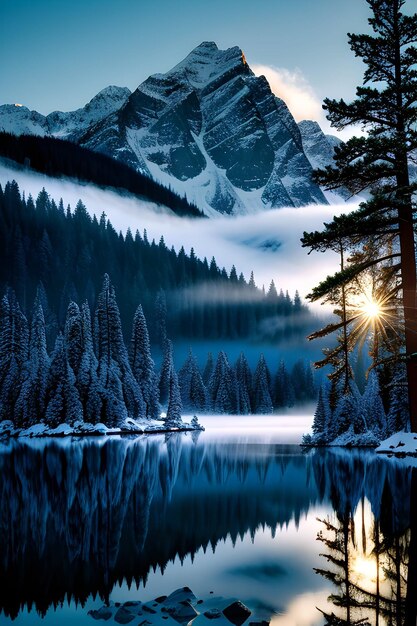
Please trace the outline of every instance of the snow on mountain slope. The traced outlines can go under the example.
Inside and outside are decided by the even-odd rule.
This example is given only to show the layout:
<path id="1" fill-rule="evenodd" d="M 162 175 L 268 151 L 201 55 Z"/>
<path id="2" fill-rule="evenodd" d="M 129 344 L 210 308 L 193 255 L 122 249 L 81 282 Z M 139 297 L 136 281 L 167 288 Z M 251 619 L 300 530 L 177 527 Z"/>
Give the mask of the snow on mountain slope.
<path id="1" fill-rule="evenodd" d="M 311 166 L 303 151 L 300 132 L 285 104 L 273 95 L 265 78 L 255 76 L 248 65 L 241 50 L 237 47 L 220 51 L 214 42 L 204 42 L 169 72 L 151 76 L 135 90 L 121 108 L 102 122 L 89 129 L 79 140 L 81 144 L 125 161 L 134 167 L 151 175 L 160 182 L 168 184 L 179 193 L 186 193 L 187 197 L 208 213 L 245 213 L 283 206 L 301 206 L 311 203 L 326 203 L 320 188 L 311 181 Z"/>
<path id="2" fill-rule="evenodd" d="M 3 187 L 8 180 L 15 179 L 26 196 L 31 193 L 35 198 L 43 186 L 57 202 L 62 196 L 65 206 L 69 203 L 73 209 L 80 197 L 90 214 L 99 217 L 104 211 L 117 230 L 126 231 L 129 226 L 132 231 L 147 229 L 148 237 L 158 241 L 162 234 L 167 245 L 178 249 L 183 246 L 188 253 L 193 246 L 197 257 L 210 259 L 214 255 L 218 263 L 229 271 L 233 265 L 248 278 L 253 269 L 256 283 L 268 287 L 272 278 L 280 288 L 287 289 L 293 295 L 297 288 L 303 297 L 326 275 L 333 272 L 335 259 L 331 253 L 308 255 L 299 243 L 304 230 L 320 229 L 324 221 L 330 221 L 331 216 L 356 208 L 356 204 L 331 206 L 325 205 L 311 205 L 304 209 L 288 208 L 266 211 L 257 214 L 231 217 L 218 215 L 212 220 L 198 220 L 175 216 L 169 210 L 149 202 L 142 201 L 127 194 L 123 196 L 113 191 L 48 177 L 28 170 L 11 168 L 9 163 L 0 160 L 0 183 Z"/>
<path id="3" fill-rule="evenodd" d="M 30 111 L 27 107 L 17 104 L 8 104 L 0 106 L 0 130 L 18 135 L 25 134 L 35 134 L 40 136 L 51 135 L 76 140 L 77 136 L 85 132 L 91 125 L 95 124 L 122 106 L 131 93 L 128 88 L 109 86 L 101 91 L 88 103 L 83 107 L 71 112 L 63 112 L 55 111 L 46 116 L 40 114 L 35 111 Z"/>
<path id="4" fill-rule="evenodd" d="M 256 77 L 248 65 L 241 49 L 236 47 L 220 51 L 214 42 L 204 42 L 167 73 L 150 76 L 132 93 L 125 89 L 113 87 L 103 90 L 87 106 L 71 113 L 54 112 L 45 117 L 28 110 L 18 112 L 0 107 L 0 127 L 15 133 L 32 132 L 63 137 L 122 161 L 182 194 L 210 215 L 251 213 L 278 207 L 326 203 L 325 195 L 313 181 L 311 164 L 304 151 L 300 130 L 285 103 L 273 94 L 265 76 Z"/>
<path id="5" fill-rule="evenodd" d="M 46 117 L 50 134 L 59 137 L 71 138 L 73 141 L 93 124 L 97 123 L 122 106 L 131 93 L 129 89 L 115 86 L 109 86 L 101 91 L 95 96 L 83 107 L 72 112 L 64 113 L 57 111 L 51 113 Z"/>
<path id="6" fill-rule="evenodd" d="M 302 120 L 298 125 L 301 135 L 304 151 L 311 164 L 314 169 L 323 168 L 333 163 L 334 148 L 342 143 L 341 140 L 336 137 L 325 135 L 318 123 L 311 120 Z"/>
<path id="7" fill-rule="evenodd" d="M 326 135 L 317 122 L 310 120 L 302 120 L 298 125 L 301 135 L 303 147 L 305 153 L 313 169 L 323 169 L 334 164 L 334 149 L 343 142 L 338 137 L 331 135 Z M 350 194 L 347 189 L 343 188 L 335 192 L 324 192 L 327 199 L 333 204 L 342 199 L 346 200 L 350 198 Z"/>
<path id="8" fill-rule="evenodd" d="M 0 131 L 5 131 L 16 135 L 31 134 L 42 136 L 49 135 L 49 131 L 46 120 L 46 117 L 35 111 L 31 111 L 26 107 L 20 104 L 5 104 L 0 106 Z"/>

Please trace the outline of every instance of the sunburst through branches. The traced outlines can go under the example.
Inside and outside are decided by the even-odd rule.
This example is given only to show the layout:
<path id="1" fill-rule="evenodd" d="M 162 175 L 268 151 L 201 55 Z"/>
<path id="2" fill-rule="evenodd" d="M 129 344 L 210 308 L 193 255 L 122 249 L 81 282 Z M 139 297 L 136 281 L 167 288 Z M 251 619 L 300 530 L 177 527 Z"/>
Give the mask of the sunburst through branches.
<path id="1" fill-rule="evenodd" d="M 349 305 L 349 318 L 354 322 L 356 338 L 364 340 L 372 338 L 373 347 L 371 351 L 375 361 L 379 360 L 381 350 L 392 352 L 395 345 L 400 340 L 403 327 L 399 314 L 397 290 L 388 288 L 383 282 L 378 285 L 368 277 L 364 283 L 357 283 Z"/>

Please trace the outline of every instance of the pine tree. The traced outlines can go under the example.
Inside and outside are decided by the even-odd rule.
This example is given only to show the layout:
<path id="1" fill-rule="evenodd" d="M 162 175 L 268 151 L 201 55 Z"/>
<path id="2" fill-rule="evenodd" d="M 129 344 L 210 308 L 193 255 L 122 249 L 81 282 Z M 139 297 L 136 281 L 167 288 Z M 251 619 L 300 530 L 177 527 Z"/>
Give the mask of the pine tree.
<path id="1" fill-rule="evenodd" d="M 173 353 L 172 342 L 167 339 L 165 343 L 165 346 L 162 364 L 159 379 L 159 398 L 162 405 L 166 406 L 169 396 L 170 374 L 172 366 L 173 358 Z"/>
<path id="2" fill-rule="evenodd" d="M 145 416 L 152 419 L 158 419 L 160 415 L 158 380 L 155 371 L 154 362 L 151 355 L 149 336 L 145 317 L 141 305 L 139 305 L 134 316 L 131 342 L 130 349 L 130 361 L 133 374 L 140 387 L 145 405 Z"/>
<path id="3" fill-rule="evenodd" d="M 80 310 L 78 306 L 75 302 L 69 302 L 65 323 L 65 345 L 68 361 L 75 375 L 77 377 L 83 353 L 84 344 L 83 337 L 82 319 Z"/>
<path id="4" fill-rule="evenodd" d="M 190 406 L 192 410 L 196 410 L 201 412 L 207 410 L 207 391 L 202 379 L 201 375 L 196 362 L 195 363 L 195 367 L 193 368 L 191 381 L 190 394 Z"/>
<path id="5" fill-rule="evenodd" d="M 170 370 L 169 391 L 168 406 L 165 421 L 166 428 L 179 428 L 182 424 L 182 419 L 181 417 L 182 407 L 180 390 L 178 382 L 178 378 L 172 362 Z"/>
<path id="6" fill-rule="evenodd" d="M 407 398 L 407 383 L 406 368 L 402 363 L 396 366 L 390 387 L 390 400 L 389 409 L 387 417 L 387 435 L 389 436 L 400 431 L 409 431 L 410 427 L 409 420 L 409 410 Z"/>
<path id="7" fill-rule="evenodd" d="M 328 414 L 329 408 L 327 404 L 327 390 L 324 384 L 322 384 L 319 389 L 319 391 L 316 409 L 314 415 L 312 430 L 315 438 L 316 443 L 319 437 L 323 442 L 328 440 L 327 434 L 328 418 L 329 418 Z"/>
<path id="8" fill-rule="evenodd" d="M 339 400 L 332 414 L 331 421 L 328 428 L 329 438 L 330 441 L 342 434 L 350 430 L 357 434 L 366 432 L 367 426 L 364 416 L 363 401 L 355 384 L 351 383 L 350 389 L 348 393 L 338 393 Z"/>
<path id="9" fill-rule="evenodd" d="M 160 289 L 157 294 L 155 301 L 155 333 L 156 339 L 162 351 L 166 350 L 165 349 L 165 345 L 167 340 L 167 306 L 165 293 L 163 289 Z"/>
<path id="10" fill-rule="evenodd" d="M 234 414 L 236 405 L 236 390 L 231 369 L 225 352 L 221 351 L 218 356 L 214 370 L 210 379 L 208 389 L 211 407 L 216 413 L 225 414 Z"/>
<path id="11" fill-rule="evenodd" d="M 198 366 L 196 359 L 190 347 L 190 350 L 188 356 L 178 374 L 178 378 L 180 387 L 182 404 L 184 409 L 193 411 L 196 410 L 203 411 L 206 407 L 206 391 Z"/>
<path id="12" fill-rule="evenodd" d="M 295 395 L 291 379 L 286 367 L 285 363 L 282 359 L 279 364 L 277 372 L 273 382 L 273 404 L 275 408 L 288 408 L 293 406 L 295 402 Z"/>
<path id="13" fill-rule="evenodd" d="M 10 289 L 0 302 L 0 421 L 7 420 L 13 420 L 15 407 L 22 383 L 23 370 L 28 357 L 28 346 L 29 340 L 28 323 L 19 306 L 14 293 Z"/>
<path id="14" fill-rule="evenodd" d="M 105 274 L 102 290 L 98 298 L 96 310 L 95 327 L 98 363 L 98 376 L 100 385 L 106 392 L 104 403 L 108 422 L 112 426 L 119 426 L 124 421 L 126 414 L 133 418 L 142 417 L 145 412 L 144 404 L 140 388 L 133 375 L 130 365 L 126 347 L 123 340 L 119 310 L 117 304 L 114 289 L 110 282 L 109 276 Z"/>
<path id="15" fill-rule="evenodd" d="M 208 355 L 206 364 L 204 369 L 202 378 L 205 386 L 207 387 L 209 383 L 214 367 L 214 363 L 213 356 L 211 352 L 209 352 Z"/>
<path id="16" fill-rule="evenodd" d="M 102 414 L 103 400 L 106 396 L 106 391 L 100 387 L 98 376 L 98 362 L 93 347 L 93 339 L 92 334 L 90 309 L 87 302 L 81 306 L 82 341 L 82 355 L 76 381 L 83 409 L 84 421 L 89 423 L 96 424 L 102 419 Z"/>
<path id="17" fill-rule="evenodd" d="M 355 55 L 363 60 L 366 66 L 363 85 L 357 88 L 357 97 L 352 103 L 327 99 L 324 103 L 328 118 L 334 127 L 342 129 L 352 124 L 361 124 L 368 134 L 361 137 L 354 137 L 336 149 L 335 164 L 317 173 L 316 180 L 330 190 L 346 186 L 352 194 L 364 191 L 370 194 L 370 200 L 361 204 L 357 211 L 335 218 L 322 233 L 304 233 L 303 245 L 315 250 L 325 250 L 333 247 L 334 243 L 342 238 L 355 253 L 349 265 L 333 277 L 329 277 L 311 293 L 311 299 L 316 300 L 352 282 L 373 267 L 380 274 L 384 272 L 389 276 L 391 285 L 384 293 L 392 299 L 396 294 L 401 298 L 405 324 L 405 350 L 408 356 L 407 367 L 408 389 L 412 430 L 417 432 L 417 287 L 414 234 L 414 215 L 413 194 L 417 188 L 417 183 L 410 184 L 409 167 L 413 160 L 417 145 L 415 126 L 417 122 L 417 79 L 415 69 L 417 58 L 417 14 L 409 16 L 401 12 L 406 0 L 366 0 L 374 15 L 369 21 L 374 35 L 349 35 L 350 46 Z M 376 235 L 379 254 L 374 254 L 374 243 Z"/>
<path id="18" fill-rule="evenodd" d="M 387 425 L 385 413 L 381 397 L 379 381 L 377 372 L 375 370 L 371 370 L 369 374 L 365 390 L 362 399 L 362 410 L 367 430 L 372 431 L 378 437 L 382 438 L 386 435 Z"/>
<path id="19" fill-rule="evenodd" d="M 254 413 L 265 414 L 271 414 L 273 411 L 273 406 L 270 393 L 270 373 L 263 354 L 261 354 L 255 372 L 253 382 L 254 406 Z"/>
<path id="20" fill-rule="evenodd" d="M 252 379 L 252 375 L 246 358 L 242 351 L 235 365 L 236 380 L 236 410 L 237 414 L 246 415 L 251 413 Z"/>
<path id="21" fill-rule="evenodd" d="M 45 326 L 45 335 L 48 350 L 51 350 L 54 344 L 57 332 L 58 326 L 56 315 L 51 309 L 49 305 L 49 302 L 45 288 L 42 282 L 40 281 L 37 287 L 36 296 L 34 305 L 34 309 L 40 304 L 42 308 Z"/>
<path id="22" fill-rule="evenodd" d="M 64 344 L 64 339 L 61 332 L 57 338 L 51 360 L 46 389 L 46 404 L 45 421 L 48 426 L 54 428 L 60 424 L 65 423 L 71 426 L 83 419 L 83 411 L 78 392 L 75 385 L 75 376 L 73 370 L 69 364 Z"/>
<path id="23" fill-rule="evenodd" d="M 16 425 L 23 428 L 27 428 L 39 422 L 43 421 L 45 413 L 45 403 L 47 380 L 50 362 L 46 347 L 45 324 L 42 307 L 38 297 L 35 302 L 31 325 L 29 348 L 29 357 L 25 367 L 24 375 L 24 379 L 15 408 L 15 419 Z"/>

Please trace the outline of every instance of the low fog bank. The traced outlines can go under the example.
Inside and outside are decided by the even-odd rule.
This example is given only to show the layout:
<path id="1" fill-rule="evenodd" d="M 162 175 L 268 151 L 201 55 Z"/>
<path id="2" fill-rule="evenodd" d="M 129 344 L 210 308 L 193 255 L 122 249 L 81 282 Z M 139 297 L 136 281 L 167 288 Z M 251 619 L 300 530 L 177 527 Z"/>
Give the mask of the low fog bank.
<path id="1" fill-rule="evenodd" d="M 141 233 L 146 229 L 150 240 L 154 238 L 157 242 L 162 235 L 168 247 L 174 246 L 178 250 L 182 245 L 188 253 L 192 247 L 199 258 L 214 256 L 219 266 L 225 266 L 228 272 L 234 264 L 238 273 L 243 272 L 247 281 L 253 269 L 256 284 L 267 289 L 272 278 L 278 289 L 288 290 L 292 297 L 297 289 L 304 298 L 317 283 L 329 274 L 334 272 L 338 262 L 337 256 L 332 253 L 310 255 L 301 247 L 300 239 L 304 231 L 321 229 L 324 221 L 330 221 L 333 215 L 350 211 L 358 206 L 353 203 L 327 206 L 317 205 L 300 208 L 287 208 L 261 211 L 253 215 L 230 217 L 223 216 L 207 219 L 180 218 L 150 202 L 143 201 L 128 195 L 120 195 L 114 191 L 101 189 L 90 184 L 80 184 L 66 180 L 55 179 L 23 169 L 14 169 L 0 160 L 0 185 L 14 178 L 18 182 L 20 190 L 35 197 L 43 187 L 57 202 L 62 196 L 65 206 L 70 203 L 72 210 L 80 198 L 85 204 L 90 214 L 99 217 L 104 211 L 115 228 L 124 232 L 129 228 L 134 232 L 138 229 Z"/>
<path id="2" fill-rule="evenodd" d="M 202 441 L 217 440 L 226 441 L 230 443 L 241 443 L 245 442 L 258 443 L 291 444 L 301 444 L 303 435 L 311 431 L 314 411 L 314 405 L 303 405 L 272 415 L 203 415 L 199 416 L 199 420 L 206 430 L 200 436 Z M 187 415 L 183 419 L 188 420 Z"/>

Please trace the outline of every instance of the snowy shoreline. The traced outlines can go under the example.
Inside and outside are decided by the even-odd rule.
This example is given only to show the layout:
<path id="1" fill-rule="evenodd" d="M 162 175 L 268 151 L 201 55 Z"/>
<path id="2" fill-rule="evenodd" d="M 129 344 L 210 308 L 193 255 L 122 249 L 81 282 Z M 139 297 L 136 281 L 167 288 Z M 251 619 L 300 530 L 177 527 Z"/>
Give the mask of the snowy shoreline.
<path id="1" fill-rule="evenodd" d="M 128 420 L 124 427 L 116 428 L 109 428 L 101 423 L 97 424 L 81 423 L 71 426 L 67 424 L 61 424 L 57 427 L 52 429 L 41 423 L 36 424 L 26 429 L 16 429 L 11 421 L 5 421 L 0 424 L 0 437 L 21 438 L 46 438 L 50 437 L 54 438 L 75 437 L 80 438 L 109 436 L 163 434 L 183 432 L 200 432 L 204 431 L 204 427 L 199 424 L 184 423 L 181 425 L 170 427 L 162 423 L 158 423 L 157 420 L 147 420 L 146 424 L 138 422 L 134 420 Z"/>
<path id="2" fill-rule="evenodd" d="M 315 442 L 311 437 L 311 441 L 304 441 L 301 446 L 309 449 L 318 448 L 340 448 L 344 450 L 356 450 L 365 449 L 372 450 L 379 455 L 384 455 L 388 458 L 404 459 L 405 458 L 417 458 L 417 433 L 401 431 L 396 433 L 379 443 L 375 443 L 372 441 L 366 441 L 366 435 L 354 435 L 348 431 L 330 443 L 324 443 Z"/>

